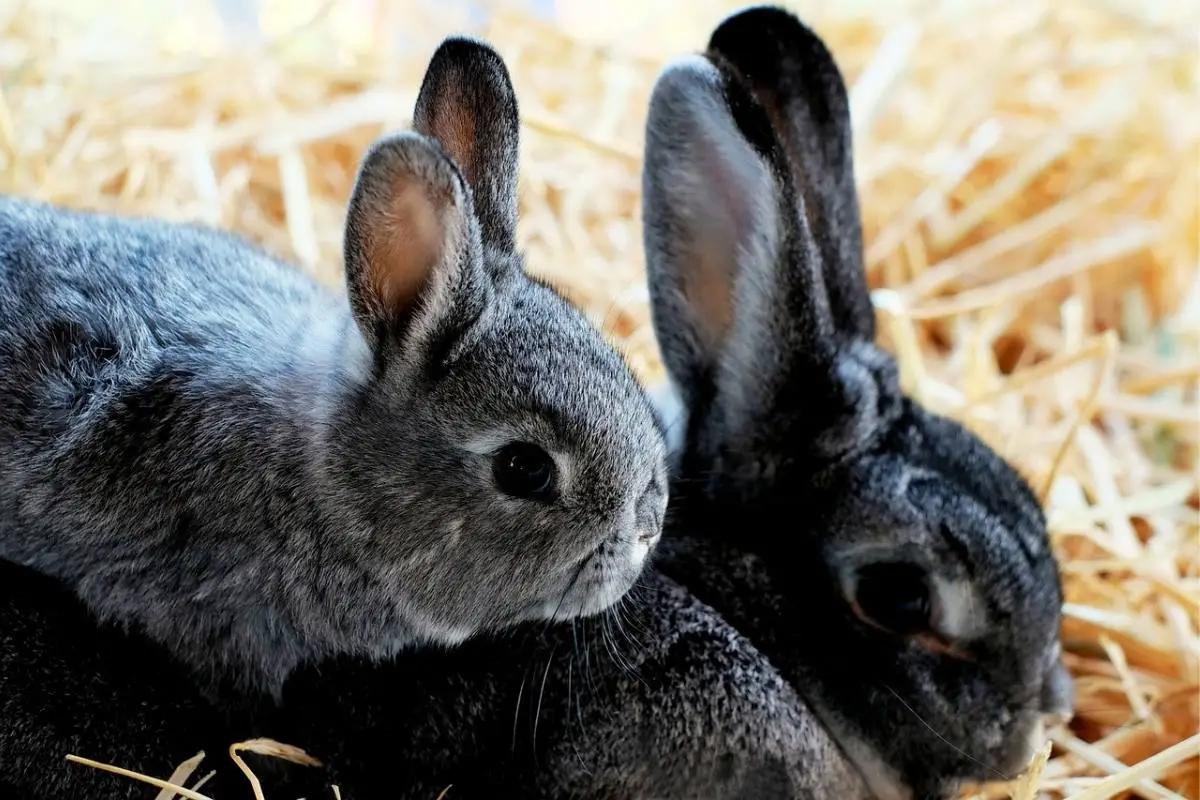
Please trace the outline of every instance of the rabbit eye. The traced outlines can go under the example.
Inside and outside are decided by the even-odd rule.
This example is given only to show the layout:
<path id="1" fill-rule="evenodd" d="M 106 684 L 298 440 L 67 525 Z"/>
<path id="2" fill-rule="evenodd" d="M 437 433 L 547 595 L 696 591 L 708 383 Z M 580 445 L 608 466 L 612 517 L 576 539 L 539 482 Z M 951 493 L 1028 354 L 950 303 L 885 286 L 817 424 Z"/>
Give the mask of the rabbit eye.
<path id="1" fill-rule="evenodd" d="M 858 569 L 855 590 L 855 603 L 858 609 L 870 622 L 891 632 L 903 635 L 911 635 L 929 630 L 931 617 L 931 596 L 924 570 L 917 566 L 905 563 L 876 563 Z"/>
<path id="2" fill-rule="evenodd" d="M 507 445 L 497 452 L 493 461 L 493 473 L 498 486 L 504 493 L 523 499 L 552 500 L 556 473 L 554 460 L 546 451 L 535 444 L 524 442 L 515 442 Z"/>

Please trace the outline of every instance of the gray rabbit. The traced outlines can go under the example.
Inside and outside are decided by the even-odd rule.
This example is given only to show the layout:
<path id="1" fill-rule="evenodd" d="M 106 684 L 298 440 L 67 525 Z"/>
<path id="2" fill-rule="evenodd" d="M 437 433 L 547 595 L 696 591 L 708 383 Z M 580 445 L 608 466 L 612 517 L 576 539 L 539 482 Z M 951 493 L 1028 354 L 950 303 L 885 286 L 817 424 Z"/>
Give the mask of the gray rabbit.
<path id="1" fill-rule="evenodd" d="M 379 658 L 422 643 L 445 645 L 525 620 L 567 619 L 604 610 L 630 589 L 659 535 L 666 501 L 664 446 L 648 399 L 621 358 L 562 296 L 526 273 L 516 248 L 518 109 L 506 67 L 490 46 L 452 37 L 435 51 L 415 106 L 414 131 L 380 139 L 364 158 L 346 217 L 344 296 L 231 236 L 204 228 L 65 210 L 21 199 L 0 199 L 0 556 L 67 582 L 101 618 L 135 624 L 201 673 L 276 692 L 296 664 L 342 653 Z"/>
<path id="2" fill-rule="evenodd" d="M 655 563 L 745 634 L 791 681 L 880 799 L 950 797 L 961 782 L 1010 777 L 1029 761 L 1046 719 L 1070 715 L 1073 685 L 1060 656 L 1061 583 L 1040 506 L 1030 488 L 1003 459 L 960 425 L 928 412 L 899 391 L 894 360 L 875 344 L 875 319 L 866 284 L 846 88 L 833 58 L 818 36 L 785 10 L 761 5 L 730 16 L 714 30 L 705 54 L 678 59 L 665 69 L 653 90 L 646 137 L 644 224 L 653 320 L 671 380 L 661 412 L 679 430 L 669 527 Z"/>

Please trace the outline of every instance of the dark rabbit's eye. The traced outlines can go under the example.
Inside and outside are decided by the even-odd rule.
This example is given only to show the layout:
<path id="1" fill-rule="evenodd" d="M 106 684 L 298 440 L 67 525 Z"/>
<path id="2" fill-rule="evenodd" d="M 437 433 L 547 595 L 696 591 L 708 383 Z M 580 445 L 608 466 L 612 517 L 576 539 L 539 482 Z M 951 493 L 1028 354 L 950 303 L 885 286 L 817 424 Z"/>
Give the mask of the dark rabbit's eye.
<path id="1" fill-rule="evenodd" d="M 518 498 L 545 500 L 552 499 L 554 490 L 555 466 L 553 459 L 545 450 L 535 444 L 524 442 L 514 442 L 502 448 L 494 457 L 493 468 L 495 479 L 501 491 Z"/>
<path id="2" fill-rule="evenodd" d="M 877 563 L 862 567 L 858 570 L 855 592 L 855 600 L 859 610 L 873 623 L 892 632 L 903 635 L 911 635 L 930 630 L 931 600 L 929 587 L 924 570 L 914 564 L 900 563 Z"/>

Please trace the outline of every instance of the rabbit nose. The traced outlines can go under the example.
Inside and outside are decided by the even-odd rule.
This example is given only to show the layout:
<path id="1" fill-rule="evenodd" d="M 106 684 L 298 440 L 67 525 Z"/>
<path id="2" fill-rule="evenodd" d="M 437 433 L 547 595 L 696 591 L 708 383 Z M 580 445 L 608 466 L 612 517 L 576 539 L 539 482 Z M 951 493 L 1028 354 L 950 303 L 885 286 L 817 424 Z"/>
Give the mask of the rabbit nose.
<path id="1" fill-rule="evenodd" d="M 641 531 L 637 534 L 637 538 L 640 543 L 648 545 L 657 541 L 661 534 L 660 530 L 656 528 L 652 528 Z"/>

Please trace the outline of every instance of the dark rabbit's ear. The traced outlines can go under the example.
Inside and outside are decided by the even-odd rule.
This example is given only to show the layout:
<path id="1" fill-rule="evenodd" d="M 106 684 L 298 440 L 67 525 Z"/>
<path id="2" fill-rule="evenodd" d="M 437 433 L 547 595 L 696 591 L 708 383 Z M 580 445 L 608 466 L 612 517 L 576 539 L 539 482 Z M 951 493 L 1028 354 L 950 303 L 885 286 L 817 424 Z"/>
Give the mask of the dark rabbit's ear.
<path id="1" fill-rule="evenodd" d="M 818 36 L 788 11 L 776 7 L 762 6 L 740 11 L 718 25 L 709 42 L 709 51 L 729 63 L 743 77 L 767 112 L 785 153 L 792 179 L 803 198 L 810 228 L 821 253 L 827 294 L 838 329 L 846 335 L 875 340 L 875 318 L 865 279 L 861 218 L 853 168 L 851 122 L 845 82 L 829 50 Z"/>
<path id="2" fill-rule="evenodd" d="M 462 37 L 452 37 L 443 41 L 432 57 L 417 99 L 413 120 L 414 130 L 438 142 L 463 173 L 471 191 L 484 245 L 511 252 L 516 242 L 519 141 L 519 118 L 517 100 L 506 65 L 494 49 L 479 41 Z"/>
<path id="3" fill-rule="evenodd" d="M 377 141 L 364 158 L 348 208 L 344 240 L 347 287 L 354 316 L 367 341 L 376 349 L 401 339 L 410 354 L 422 351 L 433 338 L 444 338 L 445 327 L 476 317 L 486 300 L 487 284 L 481 273 L 477 227 L 472 214 L 471 200 L 458 171 L 435 144 L 415 133 L 401 133 Z"/>
<path id="4" fill-rule="evenodd" d="M 834 379 L 837 339 L 822 282 L 816 246 L 803 223 L 802 205 L 791 188 L 765 113 L 734 75 L 707 58 L 694 56 L 676 60 L 661 73 L 652 93 L 646 131 L 646 150 L 643 177 L 643 223 L 654 326 L 666 364 L 692 419 L 698 422 L 710 404 L 719 404 L 726 434 L 751 439 L 766 433 L 763 420 L 774 418 L 779 404 L 812 408 L 813 414 L 800 416 L 818 432 L 835 424 L 826 412 L 844 416 L 848 410 Z M 809 396 L 791 397 L 798 389 Z"/>

